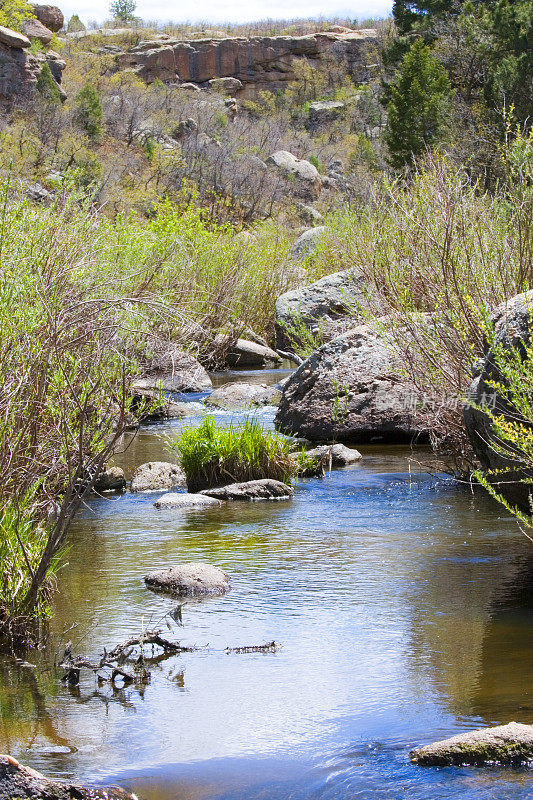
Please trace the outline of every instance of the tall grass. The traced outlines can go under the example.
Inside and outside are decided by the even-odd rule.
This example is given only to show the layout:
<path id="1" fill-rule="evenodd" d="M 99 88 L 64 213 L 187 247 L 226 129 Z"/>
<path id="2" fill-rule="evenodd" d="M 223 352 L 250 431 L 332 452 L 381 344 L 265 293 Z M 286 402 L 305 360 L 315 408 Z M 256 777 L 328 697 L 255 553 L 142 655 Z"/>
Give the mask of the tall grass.
<path id="1" fill-rule="evenodd" d="M 198 427 L 186 428 L 175 442 L 174 446 L 187 478 L 187 488 L 192 492 L 238 482 L 269 478 L 289 483 L 298 472 L 298 459 L 292 452 L 289 440 L 275 432 L 265 431 L 257 419 L 247 418 L 241 423 L 218 427 L 213 417 L 206 417 Z"/>

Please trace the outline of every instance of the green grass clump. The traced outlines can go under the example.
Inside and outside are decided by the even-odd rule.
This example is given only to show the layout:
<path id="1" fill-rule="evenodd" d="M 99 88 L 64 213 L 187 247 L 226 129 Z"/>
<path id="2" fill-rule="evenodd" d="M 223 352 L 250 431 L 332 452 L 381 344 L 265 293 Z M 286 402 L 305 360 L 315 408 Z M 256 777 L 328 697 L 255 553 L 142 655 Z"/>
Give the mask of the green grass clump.
<path id="1" fill-rule="evenodd" d="M 238 424 L 218 427 L 213 417 L 206 417 L 198 427 L 185 429 L 174 444 L 187 478 L 188 489 L 193 492 L 237 482 L 269 478 L 289 483 L 298 473 L 298 457 L 292 453 L 289 440 L 279 434 L 264 430 L 256 419 L 248 418 Z"/>

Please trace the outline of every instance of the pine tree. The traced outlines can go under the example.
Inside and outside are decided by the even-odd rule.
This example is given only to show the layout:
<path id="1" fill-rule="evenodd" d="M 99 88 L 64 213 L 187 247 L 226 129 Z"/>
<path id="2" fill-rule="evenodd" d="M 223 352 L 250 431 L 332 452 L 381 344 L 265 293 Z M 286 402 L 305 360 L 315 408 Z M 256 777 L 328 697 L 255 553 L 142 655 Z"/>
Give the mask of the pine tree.
<path id="1" fill-rule="evenodd" d="M 102 106 L 99 94 L 95 87 L 90 84 L 87 84 L 77 95 L 75 99 L 76 108 L 76 112 L 75 116 L 78 123 L 87 133 L 91 139 L 95 140 L 99 139 L 102 133 L 103 113 Z"/>
<path id="2" fill-rule="evenodd" d="M 59 88 L 53 77 L 48 63 L 46 61 L 42 67 L 39 75 L 37 79 L 36 88 L 40 95 L 51 105 L 59 105 L 61 102 L 61 96 Z"/>
<path id="3" fill-rule="evenodd" d="M 86 30 L 85 26 L 77 14 L 74 14 L 69 20 L 67 27 L 67 32 L 77 32 Z"/>
<path id="4" fill-rule="evenodd" d="M 450 81 L 445 69 L 432 54 L 430 48 L 419 39 L 412 46 L 403 59 L 396 76 L 390 87 L 390 101 L 388 107 L 388 118 L 385 136 L 390 155 L 389 160 L 392 166 L 399 168 L 412 163 L 413 159 L 436 144 L 442 139 L 450 106 L 452 92 Z"/>
<path id="5" fill-rule="evenodd" d="M 133 21 L 136 8 L 136 0 L 114 0 L 110 6 L 110 11 L 114 18 L 116 18 L 124 22 L 129 22 Z"/>

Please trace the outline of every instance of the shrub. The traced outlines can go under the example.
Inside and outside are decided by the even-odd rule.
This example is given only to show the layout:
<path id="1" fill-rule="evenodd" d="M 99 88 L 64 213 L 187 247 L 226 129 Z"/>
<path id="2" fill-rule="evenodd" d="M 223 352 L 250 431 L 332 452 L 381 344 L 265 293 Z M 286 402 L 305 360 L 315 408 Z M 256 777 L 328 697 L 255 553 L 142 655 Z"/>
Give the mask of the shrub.
<path id="1" fill-rule="evenodd" d="M 36 83 L 37 90 L 47 103 L 53 106 L 58 106 L 61 102 L 61 97 L 59 88 L 53 77 L 49 66 L 47 62 L 45 62 L 42 67 Z"/>
<path id="2" fill-rule="evenodd" d="M 198 427 L 185 429 L 174 444 L 187 478 L 188 489 L 192 492 L 236 482 L 270 478 L 290 483 L 298 471 L 297 458 L 292 454 L 289 440 L 279 434 L 264 430 L 257 419 L 248 418 L 240 424 L 218 427 L 213 417 L 206 417 Z"/>
<path id="3" fill-rule="evenodd" d="M 86 132 L 91 139 L 95 140 L 99 139 L 102 133 L 103 113 L 101 100 L 98 92 L 95 87 L 90 84 L 86 84 L 84 88 L 78 93 L 75 100 L 76 108 L 76 118 L 78 123 Z"/>
<path id="4" fill-rule="evenodd" d="M 0 25 L 17 31 L 21 31 L 23 22 L 28 19 L 33 17 L 33 8 L 24 0 L 3 0 L 0 9 Z"/>

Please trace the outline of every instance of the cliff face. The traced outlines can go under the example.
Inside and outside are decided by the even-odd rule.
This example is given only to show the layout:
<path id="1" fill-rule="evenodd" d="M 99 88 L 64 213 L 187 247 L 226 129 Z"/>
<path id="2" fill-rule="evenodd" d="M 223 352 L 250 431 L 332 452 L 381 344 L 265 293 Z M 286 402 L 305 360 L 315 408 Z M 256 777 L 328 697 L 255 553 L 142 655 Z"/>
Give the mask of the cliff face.
<path id="1" fill-rule="evenodd" d="M 306 58 L 312 65 L 329 59 L 346 64 L 351 74 L 359 80 L 365 80 L 365 53 L 369 45 L 376 44 L 378 34 L 372 29 L 339 33 L 329 32 L 296 37 L 286 36 L 192 40 L 184 41 L 166 39 L 142 43 L 118 57 L 119 69 L 134 69 L 147 83 L 154 80 L 191 82 L 202 84 L 216 78 L 233 77 L 239 79 L 243 85 L 242 94 L 252 96 L 262 90 L 274 90 L 283 87 L 295 78 L 293 67 L 294 59 Z"/>
<path id="2" fill-rule="evenodd" d="M 29 38 L 22 34 L 0 26 L 0 101 L 9 101 L 13 99 L 20 99 L 32 92 L 44 62 L 48 62 L 54 78 L 59 85 L 65 63 L 58 54 L 51 50 L 44 54 L 34 55 L 27 51 L 31 44 Z"/>

